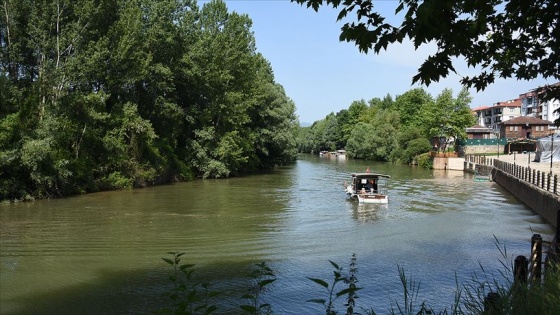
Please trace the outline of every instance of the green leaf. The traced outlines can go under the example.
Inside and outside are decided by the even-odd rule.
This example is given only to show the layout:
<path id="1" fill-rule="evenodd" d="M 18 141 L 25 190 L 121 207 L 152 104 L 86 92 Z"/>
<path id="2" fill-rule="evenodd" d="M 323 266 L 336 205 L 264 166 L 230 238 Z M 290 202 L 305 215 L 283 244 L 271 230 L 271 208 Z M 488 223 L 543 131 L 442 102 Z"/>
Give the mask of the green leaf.
<path id="1" fill-rule="evenodd" d="M 314 278 L 309 278 L 308 276 L 308 279 L 328 289 L 329 286 L 328 283 L 320 279 Z"/>
<path id="2" fill-rule="evenodd" d="M 181 270 L 182 270 L 193 267 L 194 266 L 196 265 L 194 264 L 185 264 L 183 265 L 182 265 L 178 268 Z"/>
<path id="3" fill-rule="evenodd" d="M 338 266 L 339 265 L 334 262 L 329 260 L 329 261 L 333 267 L 334 266 L 337 270 L 338 270 L 342 269 Z"/>
<path id="4" fill-rule="evenodd" d="M 324 299 L 309 299 L 311 300 L 307 300 L 306 302 L 310 302 L 314 303 L 325 304 L 326 302 L 326 300 Z"/>
<path id="5" fill-rule="evenodd" d="M 175 264 L 173 260 L 166 258 L 162 258 L 162 260 L 163 260 L 168 263 L 168 264 L 173 265 Z"/>
<path id="6" fill-rule="evenodd" d="M 345 17 L 347 16 L 347 11 L 346 9 L 342 9 L 339 14 L 337 18 L 337 21 L 339 21 Z"/>
<path id="7" fill-rule="evenodd" d="M 362 288 L 347 288 L 340 291 L 336 294 L 336 297 L 339 297 L 346 294 L 355 292 L 361 289 Z"/>

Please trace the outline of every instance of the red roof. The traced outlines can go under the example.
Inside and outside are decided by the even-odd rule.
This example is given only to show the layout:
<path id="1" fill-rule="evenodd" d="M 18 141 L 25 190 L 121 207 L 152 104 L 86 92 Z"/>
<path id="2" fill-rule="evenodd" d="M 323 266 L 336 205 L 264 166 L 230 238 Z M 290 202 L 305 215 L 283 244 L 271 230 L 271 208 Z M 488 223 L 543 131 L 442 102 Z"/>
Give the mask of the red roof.
<path id="1" fill-rule="evenodd" d="M 527 125 L 525 124 L 534 125 L 552 125 L 552 122 L 538 118 L 529 116 L 520 116 L 515 118 L 502 122 L 502 124 L 507 125 Z"/>
<path id="2" fill-rule="evenodd" d="M 495 106 L 500 107 L 521 107 L 521 98 L 516 98 L 516 99 L 503 102 L 497 102 Z"/>
<path id="3" fill-rule="evenodd" d="M 478 111 L 490 109 L 492 107 L 486 106 L 482 105 L 484 106 L 480 106 L 472 109 L 472 111 Z"/>

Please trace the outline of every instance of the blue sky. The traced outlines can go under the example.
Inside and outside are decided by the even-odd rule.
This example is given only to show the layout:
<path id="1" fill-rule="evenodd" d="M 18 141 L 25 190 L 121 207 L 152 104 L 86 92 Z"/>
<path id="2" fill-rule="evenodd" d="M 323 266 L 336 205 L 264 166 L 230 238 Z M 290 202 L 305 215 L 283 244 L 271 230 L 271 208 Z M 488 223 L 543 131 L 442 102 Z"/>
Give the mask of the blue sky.
<path id="1" fill-rule="evenodd" d="M 225 0 L 228 10 L 248 15 L 252 20 L 257 49 L 272 65 L 276 82 L 284 87 L 287 95 L 295 102 L 300 123 L 310 123 L 322 119 L 331 112 L 337 112 L 348 107 L 355 100 L 369 100 L 375 97 L 383 98 L 388 92 L 392 98 L 420 85 L 411 85 L 412 79 L 418 68 L 429 53 L 435 52 L 435 46 L 422 48 L 416 51 L 410 43 L 392 47 L 378 55 L 372 53 L 366 54 L 360 53 L 354 43 L 339 42 L 340 29 L 344 23 L 335 21 L 339 11 L 326 6 L 321 7 L 318 12 L 287 0 Z M 473 99 L 471 104 L 472 108 L 484 105 L 490 106 L 497 102 L 513 99 L 532 89 L 554 81 L 547 80 L 519 81 L 514 79 L 498 80 L 484 91 L 477 93 L 475 89 L 470 90 Z M 448 78 L 424 88 L 435 98 L 444 88 L 450 88 L 456 96 L 461 88 L 459 75 L 451 74 Z M 399 1 L 376 1 L 375 6 L 388 17 L 388 22 L 395 21 L 393 12 Z M 475 75 L 475 71 L 466 67 L 463 61 L 455 67 L 461 75 Z M 206 1 L 198 1 L 202 6 Z M 348 17 L 356 17 L 351 12 Z"/>

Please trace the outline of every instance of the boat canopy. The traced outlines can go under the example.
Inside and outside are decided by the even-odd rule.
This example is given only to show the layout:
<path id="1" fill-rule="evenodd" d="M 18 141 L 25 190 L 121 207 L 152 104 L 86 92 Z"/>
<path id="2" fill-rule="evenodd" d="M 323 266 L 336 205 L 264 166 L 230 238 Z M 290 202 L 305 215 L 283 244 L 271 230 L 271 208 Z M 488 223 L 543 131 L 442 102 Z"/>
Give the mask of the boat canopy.
<path id="1" fill-rule="evenodd" d="M 352 176 L 353 177 L 360 179 L 377 178 L 390 178 L 390 176 L 385 174 L 373 173 L 353 173 Z"/>

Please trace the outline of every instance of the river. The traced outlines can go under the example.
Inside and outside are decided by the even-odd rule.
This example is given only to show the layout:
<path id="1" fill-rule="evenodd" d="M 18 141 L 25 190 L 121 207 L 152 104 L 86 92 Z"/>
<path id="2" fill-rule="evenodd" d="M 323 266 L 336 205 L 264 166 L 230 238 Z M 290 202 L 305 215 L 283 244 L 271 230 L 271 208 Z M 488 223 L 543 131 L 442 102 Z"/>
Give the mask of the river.
<path id="1" fill-rule="evenodd" d="M 456 280 L 465 281 L 483 268 L 498 277 L 503 257 L 496 245 L 507 248 L 507 260 L 521 254 L 528 257 L 532 233 L 541 233 L 547 241 L 552 238 L 553 228 L 509 193 L 493 182 L 474 182 L 472 175 L 454 171 L 435 171 L 386 163 L 322 158 L 317 156 L 301 155 L 296 163 L 267 173 L 220 180 L 200 180 L 135 190 L 96 193 L 68 198 L 13 204 L 0 204 L 0 314 L 150 314 L 170 303 L 164 293 L 172 287 L 167 278 L 172 269 L 161 258 L 171 251 L 185 252 L 182 262 L 195 264 L 195 280 L 211 282 L 213 288 L 222 291 L 219 314 L 235 314 L 249 283 L 248 273 L 255 264 L 264 261 L 276 272 L 277 279 L 263 296 L 264 301 L 271 303 L 276 314 L 324 314 L 321 305 L 305 301 L 326 296 L 321 287 L 306 277 L 332 280 L 332 260 L 347 270 L 352 254 L 357 254 L 359 296 L 357 310 L 373 308 L 378 314 L 385 314 L 396 301 L 402 304 L 402 292 L 397 267 L 402 267 L 409 278 L 420 283 L 419 301 L 424 300 L 438 311 L 451 306 L 456 288 Z M 391 175 L 388 205 L 360 205 L 347 199 L 341 185 L 351 172 L 364 172 L 368 166 L 372 171 Z"/>

